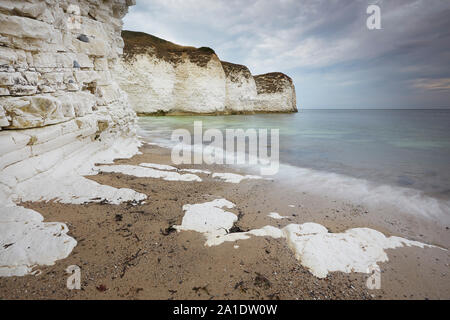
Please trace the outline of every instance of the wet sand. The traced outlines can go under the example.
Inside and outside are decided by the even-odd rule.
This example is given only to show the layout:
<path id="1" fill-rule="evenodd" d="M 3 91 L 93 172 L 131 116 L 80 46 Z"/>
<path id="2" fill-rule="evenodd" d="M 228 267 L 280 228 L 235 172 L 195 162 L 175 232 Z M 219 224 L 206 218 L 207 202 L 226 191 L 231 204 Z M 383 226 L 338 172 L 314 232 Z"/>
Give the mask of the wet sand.
<path id="1" fill-rule="evenodd" d="M 69 234 L 79 242 L 68 258 L 57 261 L 54 266 L 40 266 L 41 274 L 34 276 L 0 278 L 0 299 L 290 299 L 450 299 L 450 252 L 434 248 L 401 248 L 387 251 L 390 262 L 381 263 L 381 290 L 369 290 L 366 286 L 367 274 L 333 272 L 324 279 L 316 278 L 298 262 L 284 240 L 265 237 L 256 237 L 206 248 L 204 235 L 189 231 L 178 232 L 171 230 L 171 226 L 180 225 L 184 214 L 181 206 L 224 198 L 236 204 L 236 208 L 228 210 L 239 216 L 238 227 L 242 230 L 256 229 L 268 225 L 279 227 L 292 223 L 316 222 L 322 224 L 332 232 L 340 232 L 357 227 L 369 227 L 388 235 L 395 235 L 445 247 L 448 242 L 448 228 L 444 226 L 423 226 L 419 222 L 392 216 L 387 210 L 380 213 L 371 211 L 363 206 L 322 196 L 289 190 L 275 181 L 263 180 L 245 180 L 237 185 L 214 180 L 210 176 L 198 174 L 204 182 L 174 182 L 109 173 L 103 173 L 88 178 L 103 184 L 132 189 L 148 195 L 147 203 L 136 205 L 131 204 L 111 205 L 106 203 L 75 205 L 52 203 L 23 203 L 22 205 L 40 212 L 47 222 L 56 221 L 68 223 Z M 126 160 L 117 160 L 116 164 L 158 163 L 171 165 L 169 150 L 146 144 L 141 150 L 142 154 Z M 81 290 L 68 290 L 66 286 L 68 275 L 65 270 L 70 264 L 81 267 Z M 212 171 L 242 173 L 239 169 L 217 166 L 178 166 Z M 267 216 L 271 212 L 277 212 L 289 219 L 276 220 Z"/>

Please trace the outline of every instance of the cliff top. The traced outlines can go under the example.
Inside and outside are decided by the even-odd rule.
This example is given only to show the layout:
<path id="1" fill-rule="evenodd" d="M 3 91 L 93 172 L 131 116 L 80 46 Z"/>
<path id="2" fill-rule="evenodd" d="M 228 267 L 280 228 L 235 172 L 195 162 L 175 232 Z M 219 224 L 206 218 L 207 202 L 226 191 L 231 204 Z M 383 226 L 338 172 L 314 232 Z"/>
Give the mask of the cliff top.
<path id="1" fill-rule="evenodd" d="M 282 92 L 286 86 L 290 86 L 294 84 L 291 78 L 285 74 L 278 72 L 274 72 L 255 76 L 254 77 L 256 83 L 257 89 L 258 94 L 267 93 L 273 93 Z"/>
<path id="2" fill-rule="evenodd" d="M 223 61 L 221 61 L 222 66 L 227 77 L 231 78 L 232 81 L 238 80 L 238 76 L 242 75 L 246 78 L 248 79 L 252 77 L 252 75 L 250 71 L 246 66 Z"/>
<path id="3" fill-rule="evenodd" d="M 181 62 L 187 56 L 191 62 L 203 67 L 205 67 L 212 58 L 216 55 L 213 49 L 206 47 L 197 48 L 189 46 L 182 46 L 154 36 L 141 32 L 127 31 L 122 31 L 122 35 L 124 42 L 124 59 L 131 59 L 137 55 L 144 54 L 154 55 L 159 59 L 176 64 Z"/>

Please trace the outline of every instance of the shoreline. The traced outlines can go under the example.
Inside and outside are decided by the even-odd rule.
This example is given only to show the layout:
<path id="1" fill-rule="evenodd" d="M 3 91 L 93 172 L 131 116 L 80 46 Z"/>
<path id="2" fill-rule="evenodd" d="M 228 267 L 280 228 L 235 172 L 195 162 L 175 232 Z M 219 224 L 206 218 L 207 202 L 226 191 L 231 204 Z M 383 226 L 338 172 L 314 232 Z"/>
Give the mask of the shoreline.
<path id="1" fill-rule="evenodd" d="M 153 117 L 176 116 L 217 116 L 240 115 L 246 115 L 269 114 L 285 114 L 302 113 L 298 110 L 293 111 L 225 111 L 221 112 L 203 113 L 199 113 L 183 111 L 172 111 L 164 112 L 166 111 L 148 112 L 136 112 L 138 117 Z"/>
<path id="2" fill-rule="evenodd" d="M 252 230 L 266 226 L 283 227 L 290 223 L 316 222 L 323 225 L 331 232 L 342 232 L 350 228 L 361 227 L 374 228 L 387 236 L 394 235 L 424 242 L 433 238 L 425 235 L 409 238 L 415 226 L 397 216 L 387 219 L 364 207 L 350 202 L 302 192 L 290 192 L 276 182 L 265 180 L 245 180 L 238 184 L 225 183 L 201 174 L 202 182 L 165 181 L 161 179 L 142 178 L 116 173 L 101 173 L 86 178 L 102 184 L 120 188 L 129 188 L 149 196 L 145 203 L 112 205 L 105 203 L 91 203 L 78 205 L 47 202 L 28 202 L 20 205 L 37 211 L 44 216 L 45 221 L 65 221 L 69 228 L 69 234 L 79 242 L 67 259 L 57 261 L 54 266 L 38 267 L 43 272 L 38 276 L 0 278 L 0 299 L 32 299 L 36 298 L 77 299 L 321 299 L 450 299 L 450 289 L 445 286 L 450 258 L 448 252 L 439 249 L 406 247 L 387 251 L 390 262 L 379 263 L 382 271 L 382 290 L 368 290 L 365 284 L 368 274 L 333 272 L 323 279 L 317 278 L 301 265 L 283 240 L 266 237 L 253 237 L 206 248 L 204 235 L 191 231 L 173 232 L 172 225 L 180 225 L 184 214 L 182 208 L 185 204 L 201 203 L 223 198 L 236 204 L 236 208 L 228 210 L 240 216 L 237 225 L 241 230 Z M 136 165 L 143 162 L 170 165 L 170 153 L 167 149 L 145 144 L 140 153 L 129 159 L 116 160 L 113 164 Z M 65 286 L 68 275 L 64 272 L 68 265 L 79 265 L 82 271 L 82 290 L 69 291 Z M 242 169 L 223 166 L 195 165 L 178 167 L 219 172 L 242 173 Z M 445 244 L 445 232 L 438 231 L 431 244 Z M 289 218 L 277 220 L 268 216 L 272 211 Z"/>
<path id="3" fill-rule="evenodd" d="M 310 197 L 313 197 L 312 202 L 322 202 L 327 198 L 359 207 L 372 214 L 359 222 L 361 226 L 366 226 L 368 217 L 375 227 L 394 234 L 400 232 L 411 239 L 427 242 L 443 248 L 450 248 L 449 218 L 446 214 L 450 211 L 450 204 L 449 199 L 436 197 L 428 194 L 421 190 L 377 183 L 365 179 L 334 172 L 301 167 L 288 163 L 279 163 L 279 173 L 269 177 L 276 181 L 277 188 L 283 188 L 277 192 L 281 194 L 290 193 L 308 193 Z M 228 170 L 239 170 L 254 175 L 260 175 L 259 165 L 248 165 L 224 164 L 219 166 Z M 161 140 L 157 142 L 143 142 L 149 145 L 164 149 L 174 147 L 169 143 Z M 201 153 L 200 149 L 186 145 L 186 150 L 196 153 Z M 144 140 L 153 139 L 143 131 L 140 139 Z M 400 224 L 401 221 L 402 226 L 395 229 L 390 226 Z M 228 154 L 233 159 L 234 153 Z M 327 219 L 321 217 L 322 221 Z M 225 158 L 229 157 L 226 153 Z"/>

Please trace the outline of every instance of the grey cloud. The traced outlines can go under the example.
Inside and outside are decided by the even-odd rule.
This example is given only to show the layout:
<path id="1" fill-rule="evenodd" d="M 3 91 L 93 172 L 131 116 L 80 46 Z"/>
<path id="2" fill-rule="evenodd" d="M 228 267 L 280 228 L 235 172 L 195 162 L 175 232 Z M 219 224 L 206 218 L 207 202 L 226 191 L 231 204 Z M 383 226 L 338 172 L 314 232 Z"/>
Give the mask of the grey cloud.
<path id="1" fill-rule="evenodd" d="M 418 106 L 426 104 L 443 104 L 450 94 L 445 86 L 439 90 L 430 89 L 428 95 L 422 92 L 434 86 L 419 85 L 423 79 L 450 79 L 450 0 L 371 0 L 281 0 L 277 1 L 269 0 L 246 1 L 238 0 L 138 0 L 138 4 L 125 19 L 125 28 L 147 32 L 181 44 L 213 47 L 224 60 L 247 64 L 254 73 L 281 71 L 292 75 L 300 93 L 306 86 L 310 92 L 315 86 L 326 86 L 337 95 L 308 95 L 304 105 L 326 104 L 337 101 L 341 95 L 354 96 L 355 104 L 364 100 L 363 96 L 355 97 L 362 92 L 372 102 L 378 99 L 382 103 L 410 104 L 414 103 Z M 382 30 L 369 31 L 366 27 L 366 6 L 373 3 L 380 5 L 382 12 Z M 345 103 L 351 103 L 351 99 L 344 98 Z M 316 83 L 305 83 L 306 78 Z"/>

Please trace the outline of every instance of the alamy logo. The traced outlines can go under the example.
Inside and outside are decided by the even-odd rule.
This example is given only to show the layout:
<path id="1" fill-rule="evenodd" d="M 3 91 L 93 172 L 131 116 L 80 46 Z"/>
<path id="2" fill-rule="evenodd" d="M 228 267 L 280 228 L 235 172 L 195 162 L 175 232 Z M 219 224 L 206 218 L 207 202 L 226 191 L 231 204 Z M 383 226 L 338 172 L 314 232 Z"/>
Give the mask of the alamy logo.
<path id="1" fill-rule="evenodd" d="M 371 290 L 377 290 L 381 289 L 381 273 L 380 269 L 378 265 L 373 265 L 368 268 L 368 273 L 370 273 L 371 274 L 367 280 L 366 283 L 367 288 Z"/>
<path id="2" fill-rule="evenodd" d="M 67 26 L 69 30 L 81 30 L 81 12 L 79 7 L 80 6 L 72 4 L 68 6 L 67 10 L 67 14 L 69 15 L 67 19 Z"/>
<path id="3" fill-rule="evenodd" d="M 371 30 L 380 30 L 381 28 L 381 10 L 379 6 L 377 5 L 369 5 L 366 11 L 368 15 L 370 15 L 367 19 L 366 24 L 368 29 Z"/>
<path id="4" fill-rule="evenodd" d="M 225 129 L 225 136 L 222 131 L 218 129 L 210 129 L 203 131 L 203 123 L 200 121 L 195 121 L 193 139 L 190 131 L 183 129 L 174 130 L 171 137 L 172 141 L 177 143 L 172 149 L 171 157 L 172 163 L 176 165 L 185 164 L 216 164 L 259 165 L 261 175 L 269 176 L 277 174 L 279 169 L 279 129 L 270 129 L 270 143 L 269 140 L 269 130 L 265 129 Z"/>
<path id="5" fill-rule="evenodd" d="M 81 271 L 80 267 L 75 265 L 70 265 L 66 270 L 66 272 L 71 275 L 68 277 L 66 285 L 69 290 L 80 290 L 81 288 Z"/>

